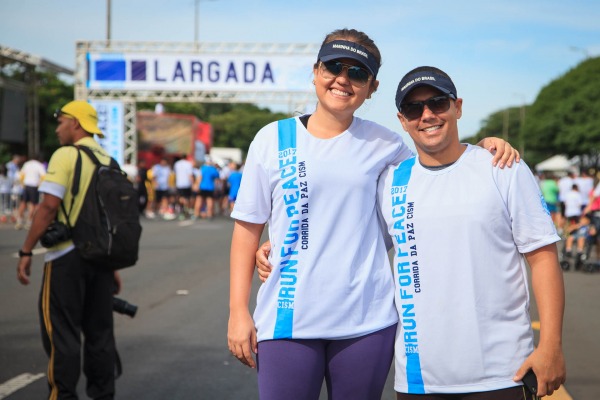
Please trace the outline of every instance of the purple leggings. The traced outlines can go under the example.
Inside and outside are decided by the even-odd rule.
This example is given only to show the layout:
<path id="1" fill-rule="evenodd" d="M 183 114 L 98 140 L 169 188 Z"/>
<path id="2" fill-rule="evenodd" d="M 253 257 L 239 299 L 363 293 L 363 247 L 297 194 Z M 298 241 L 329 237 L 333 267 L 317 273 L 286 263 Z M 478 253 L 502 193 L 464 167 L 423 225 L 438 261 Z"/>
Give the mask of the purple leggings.
<path id="1" fill-rule="evenodd" d="M 304 339 L 263 341 L 258 343 L 258 376 L 259 396 L 261 400 L 318 400 L 324 377 L 327 385 L 329 400 L 344 400 L 351 399 L 380 400 L 393 358 L 396 324 L 384 329 L 361 337 L 342 340 Z"/>

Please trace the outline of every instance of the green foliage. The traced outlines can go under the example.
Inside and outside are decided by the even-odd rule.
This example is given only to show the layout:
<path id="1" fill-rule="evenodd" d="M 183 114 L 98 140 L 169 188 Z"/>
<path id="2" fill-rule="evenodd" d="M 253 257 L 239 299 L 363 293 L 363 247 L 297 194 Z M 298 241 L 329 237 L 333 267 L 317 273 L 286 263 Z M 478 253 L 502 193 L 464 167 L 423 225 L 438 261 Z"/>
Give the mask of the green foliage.
<path id="1" fill-rule="evenodd" d="M 527 134 L 532 148 L 552 153 L 559 149 L 561 153 L 571 156 L 586 154 L 597 154 L 600 150 L 600 98 L 600 58 L 593 58 L 583 62 L 560 78 L 552 82 L 542 89 L 535 102 L 531 107 L 530 118 L 526 123 Z"/>
<path id="2" fill-rule="evenodd" d="M 262 109 L 250 104 L 238 104 L 233 107 L 231 111 L 212 116 L 207 120 L 213 125 L 214 141 L 213 145 L 217 147 L 230 147 L 241 148 L 245 155 L 252 140 L 258 131 L 264 126 L 271 122 L 288 117 L 288 115 L 281 113 L 273 113 L 267 109 Z"/>
<path id="3" fill-rule="evenodd" d="M 214 103 L 163 103 L 164 111 L 166 113 L 171 113 L 189 115 L 194 115 L 199 119 L 205 121 L 212 115 L 223 113 L 231 110 L 232 106 L 231 104 Z M 156 103 L 141 102 L 136 105 L 137 110 L 149 110 L 154 111 L 155 109 Z"/>
<path id="4" fill-rule="evenodd" d="M 60 79 L 55 73 L 44 71 L 34 71 L 34 80 L 36 83 L 35 89 L 37 93 L 39 118 L 38 123 L 40 135 L 40 149 L 46 161 L 60 145 L 55 133 L 56 125 L 56 121 L 53 116 L 56 109 L 73 99 L 73 86 Z M 26 154 L 27 149 L 26 145 L 10 143 L 4 143 L 0 145 L 0 160 L 10 159 L 10 153 L 19 153 Z M 6 77 L 21 82 L 26 82 L 27 78 L 27 73 L 24 68 L 15 67 L 2 70 Z M 25 133 L 29 128 L 26 120 Z"/>
<path id="5" fill-rule="evenodd" d="M 600 57 L 595 57 L 584 61 L 561 77 L 551 82 L 541 90 L 533 104 L 525 108 L 525 115 L 521 139 L 520 107 L 514 107 L 494 113 L 482 122 L 482 127 L 476 135 L 463 140 L 474 143 L 486 136 L 498 136 L 506 139 L 514 146 L 525 151 L 523 155 L 531 166 L 555 154 L 565 154 L 570 157 L 581 155 L 588 161 L 584 168 L 597 168 L 600 151 L 600 83 Z M 505 111 L 509 114 L 508 137 L 503 136 L 504 119 Z"/>
<path id="6" fill-rule="evenodd" d="M 55 132 L 57 123 L 54 117 L 55 111 L 73 99 L 73 94 L 74 90 L 72 85 L 66 83 L 58 78 L 55 74 L 46 72 L 38 74 L 38 91 L 39 113 L 40 141 L 40 147 L 47 161 L 50 156 L 60 145 Z"/>
<path id="7" fill-rule="evenodd" d="M 518 146 L 520 140 L 520 134 L 522 126 L 521 121 L 521 116 L 523 111 L 527 116 L 527 106 L 524 111 L 519 107 L 512 107 L 495 112 L 482 121 L 482 126 L 476 135 L 465 139 L 460 139 L 463 141 L 474 144 L 486 137 L 499 137 L 510 142 L 515 146 Z"/>

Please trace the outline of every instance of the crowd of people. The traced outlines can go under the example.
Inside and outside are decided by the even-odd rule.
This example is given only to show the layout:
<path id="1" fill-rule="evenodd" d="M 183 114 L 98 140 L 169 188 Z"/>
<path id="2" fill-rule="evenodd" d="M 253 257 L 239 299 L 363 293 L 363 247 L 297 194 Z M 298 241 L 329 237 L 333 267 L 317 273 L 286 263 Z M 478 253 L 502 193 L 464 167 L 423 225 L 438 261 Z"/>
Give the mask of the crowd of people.
<path id="1" fill-rule="evenodd" d="M 595 177 L 587 171 L 583 170 L 579 175 L 574 171 L 569 171 L 561 174 L 544 172 L 540 174 L 539 179 L 540 188 L 557 229 L 565 240 L 565 255 L 570 256 L 576 254 L 583 255 L 586 241 L 595 245 L 596 258 L 600 260 L 600 235 L 596 234 L 600 231 L 600 174 Z"/>
<path id="2" fill-rule="evenodd" d="M 123 168 L 138 190 L 140 198 L 140 214 L 149 219 L 180 220 L 212 219 L 216 215 L 229 215 L 236 200 L 242 174 L 242 165 L 230 160 L 220 164 L 207 155 L 204 161 L 193 161 L 185 154 L 175 158 L 164 157 L 155 165 L 148 167 L 145 160 L 140 160 L 136 166 L 126 162 Z"/>
<path id="3" fill-rule="evenodd" d="M 0 166 L 0 223 L 13 223 L 16 229 L 29 229 L 34 213 L 38 206 L 40 199 L 38 188 L 44 179 L 47 166 L 41 154 L 37 154 L 29 158 L 19 154 L 13 154 L 11 160 Z"/>
<path id="4" fill-rule="evenodd" d="M 233 208 L 241 180 L 243 165 L 227 159 L 224 163 L 217 163 L 208 156 L 203 162 L 191 161 L 185 154 L 175 158 L 163 157 L 160 162 L 148 168 L 146 160 L 141 160 L 136 164 L 127 162 L 121 167 L 136 187 L 140 196 L 140 214 L 148 219 L 181 220 L 212 219 L 216 215 L 229 215 Z M 0 223 L 9 223 L 14 224 L 15 229 L 29 229 L 35 211 L 40 201 L 38 189 L 46 174 L 47 165 L 40 154 L 30 158 L 15 153 L 9 162 L 0 165 Z"/>

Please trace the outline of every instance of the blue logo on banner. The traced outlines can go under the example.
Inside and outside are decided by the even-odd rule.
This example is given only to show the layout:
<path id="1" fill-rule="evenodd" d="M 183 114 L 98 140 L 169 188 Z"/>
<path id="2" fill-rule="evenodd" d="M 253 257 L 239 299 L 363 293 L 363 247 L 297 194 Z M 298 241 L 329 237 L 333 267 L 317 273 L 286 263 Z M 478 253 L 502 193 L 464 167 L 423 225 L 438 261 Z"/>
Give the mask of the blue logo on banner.
<path id="1" fill-rule="evenodd" d="M 131 61 L 131 80 L 134 81 L 146 81 L 147 77 L 146 70 L 146 61 Z"/>
<path id="2" fill-rule="evenodd" d="M 124 60 L 111 60 L 107 61 L 103 60 L 104 61 L 95 61 L 95 79 L 99 81 L 126 81 L 126 64 Z"/>

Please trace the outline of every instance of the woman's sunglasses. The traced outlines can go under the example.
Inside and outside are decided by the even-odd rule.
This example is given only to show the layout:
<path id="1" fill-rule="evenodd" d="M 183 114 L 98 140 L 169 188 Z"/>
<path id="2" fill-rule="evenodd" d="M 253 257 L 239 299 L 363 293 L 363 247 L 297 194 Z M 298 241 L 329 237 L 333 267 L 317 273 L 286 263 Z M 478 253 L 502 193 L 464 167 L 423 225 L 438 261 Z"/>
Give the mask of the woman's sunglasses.
<path id="1" fill-rule="evenodd" d="M 321 73 L 324 79 L 330 80 L 340 75 L 345 68 L 346 68 L 348 77 L 352 85 L 359 87 L 365 87 L 371 78 L 371 74 L 365 69 L 361 67 L 347 64 L 334 60 L 325 62 L 321 61 Z"/>
<path id="2" fill-rule="evenodd" d="M 435 96 L 423 101 L 405 103 L 401 105 L 400 111 L 405 118 L 409 120 L 417 119 L 421 117 L 424 111 L 424 107 L 427 106 L 429 110 L 435 114 L 446 112 L 450 107 L 450 103 L 451 97 L 447 95 L 443 95 L 439 96 Z"/>

